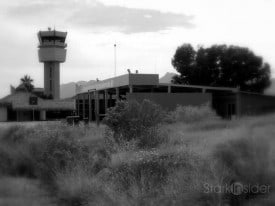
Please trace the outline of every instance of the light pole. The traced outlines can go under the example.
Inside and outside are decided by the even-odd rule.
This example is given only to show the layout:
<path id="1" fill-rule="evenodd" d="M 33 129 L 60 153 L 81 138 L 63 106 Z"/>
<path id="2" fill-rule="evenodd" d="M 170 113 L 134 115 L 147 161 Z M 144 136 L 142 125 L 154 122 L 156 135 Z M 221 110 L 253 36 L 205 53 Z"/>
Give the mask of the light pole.
<path id="1" fill-rule="evenodd" d="M 116 54 L 116 46 L 118 45 L 114 44 L 114 75 L 116 78 L 116 70 L 117 64 L 116 66 L 117 62 L 117 60 L 116 57 L 117 59 Z"/>

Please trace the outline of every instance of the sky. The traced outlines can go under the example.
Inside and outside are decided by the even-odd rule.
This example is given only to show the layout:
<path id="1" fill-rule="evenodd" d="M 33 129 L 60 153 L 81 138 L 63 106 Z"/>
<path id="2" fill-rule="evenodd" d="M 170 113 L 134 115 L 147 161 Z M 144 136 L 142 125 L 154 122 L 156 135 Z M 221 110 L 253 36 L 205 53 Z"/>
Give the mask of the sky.
<path id="1" fill-rule="evenodd" d="M 171 0 L 167 1 L 161 0 L 0 0 L 0 7 L 0 89 L 0 97 L 9 94 L 10 85 L 17 86 L 21 77 L 27 73 L 33 78 L 35 87 L 43 87 L 43 64 L 38 62 L 37 45 L 38 47 L 37 31 L 45 30 L 49 27 L 68 32 L 67 41 L 67 61 L 61 65 L 61 83 L 76 82 L 82 80 L 87 81 L 97 79 L 102 80 L 114 76 L 114 44 L 116 44 L 117 62 L 117 75 L 125 74 L 128 68 L 133 71 L 137 70 L 141 73 L 157 73 L 161 76 L 168 72 L 176 72 L 170 62 L 177 47 L 185 43 L 191 43 L 195 48 L 199 45 L 208 46 L 215 44 L 230 44 L 248 47 L 270 64 L 272 69 L 272 76 L 275 77 L 275 31 L 274 26 L 275 12 L 275 0 Z"/>

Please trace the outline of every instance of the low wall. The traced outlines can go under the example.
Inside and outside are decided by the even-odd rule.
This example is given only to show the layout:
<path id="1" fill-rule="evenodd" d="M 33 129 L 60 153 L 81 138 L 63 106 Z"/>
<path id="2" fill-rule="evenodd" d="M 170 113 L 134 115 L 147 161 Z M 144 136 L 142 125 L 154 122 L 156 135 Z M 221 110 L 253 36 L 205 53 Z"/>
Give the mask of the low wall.
<path id="1" fill-rule="evenodd" d="M 240 107 L 241 115 L 250 115 L 266 113 L 273 112 L 275 111 L 275 96 L 270 96 L 257 94 L 241 93 L 240 96 Z"/>
<path id="2" fill-rule="evenodd" d="M 147 99 L 155 103 L 160 105 L 163 109 L 171 110 L 175 109 L 177 105 L 188 106 L 188 105 L 197 106 L 208 103 L 211 105 L 212 103 L 212 94 L 206 93 L 128 93 L 127 96 L 127 100 L 135 100 L 139 102 L 141 102 L 145 99 Z"/>

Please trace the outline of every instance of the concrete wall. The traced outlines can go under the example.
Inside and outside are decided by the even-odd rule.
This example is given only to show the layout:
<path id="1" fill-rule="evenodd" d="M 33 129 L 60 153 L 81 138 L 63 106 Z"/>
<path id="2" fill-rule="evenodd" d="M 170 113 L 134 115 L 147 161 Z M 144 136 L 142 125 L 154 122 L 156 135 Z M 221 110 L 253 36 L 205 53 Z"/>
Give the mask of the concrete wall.
<path id="1" fill-rule="evenodd" d="M 136 101 L 141 102 L 145 99 L 151 100 L 152 101 L 159 105 L 163 108 L 168 110 L 172 110 L 176 108 L 177 105 L 188 106 L 188 105 L 199 106 L 203 104 L 209 103 L 211 106 L 212 102 L 212 95 L 208 93 L 128 93 L 127 96 L 127 100 L 138 100 Z"/>
<path id="2" fill-rule="evenodd" d="M 66 49 L 62 48 L 52 47 L 48 47 L 46 48 L 40 48 L 38 52 L 39 60 L 41 62 L 48 62 L 52 61 L 59 62 L 65 62 L 66 58 Z"/>
<path id="3" fill-rule="evenodd" d="M 130 73 L 132 74 L 127 74 L 108 79 L 93 83 L 92 85 L 81 87 L 78 92 L 80 93 L 87 92 L 89 91 L 87 90 L 100 90 L 119 87 L 130 85 L 158 85 L 159 81 L 159 76 L 156 74 L 140 74 Z"/>
<path id="4" fill-rule="evenodd" d="M 275 112 L 275 97 L 273 96 L 268 96 L 256 94 L 240 93 L 240 111 L 241 115 L 250 115 L 266 113 L 271 112 Z"/>
<path id="5" fill-rule="evenodd" d="M 132 85 L 158 85 L 159 83 L 159 75 L 155 74 L 131 74 L 133 73 L 129 74 L 129 84 Z"/>
<path id="6" fill-rule="evenodd" d="M 7 121 L 7 108 L 5 107 L 0 107 L 0 122 L 3 122 Z"/>
<path id="7" fill-rule="evenodd" d="M 17 111 L 17 121 L 39 121 L 40 119 L 40 112 L 38 111 Z"/>
<path id="8" fill-rule="evenodd" d="M 32 112 L 28 111 L 17 111 L 17 121 L 32 121 L 33 117 L 33 116 Z"/>
<path id="9" fill-rule="evenodd" d="M 55 99 L 60 99 L 60 63 L 58 62 L 45 62 L 44 65 L 44 86 L 45 94 L 48 95 L 53 95 L 51 96 Z"/>

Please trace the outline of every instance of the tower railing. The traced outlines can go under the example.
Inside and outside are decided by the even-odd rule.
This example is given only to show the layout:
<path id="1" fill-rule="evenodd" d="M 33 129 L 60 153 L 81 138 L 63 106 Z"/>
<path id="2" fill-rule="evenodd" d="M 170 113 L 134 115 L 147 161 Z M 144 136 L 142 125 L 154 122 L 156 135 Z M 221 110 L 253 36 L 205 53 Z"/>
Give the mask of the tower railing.
<path id="1" fill-rule="evenodd" d="M 67 47 L 67 44 L 65 43 L 60 42 L 56 41 L 54 42 L 43 42 L 42 44 L 38 44 L 38 47 L 45 46 L 54 46 Z"/>

